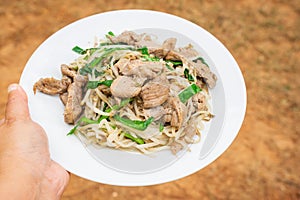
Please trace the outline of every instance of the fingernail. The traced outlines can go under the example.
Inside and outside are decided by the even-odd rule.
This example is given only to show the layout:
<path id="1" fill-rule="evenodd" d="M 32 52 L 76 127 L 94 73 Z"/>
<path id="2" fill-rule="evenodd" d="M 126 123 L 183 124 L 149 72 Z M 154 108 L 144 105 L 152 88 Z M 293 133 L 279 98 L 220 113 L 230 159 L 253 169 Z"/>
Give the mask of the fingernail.
<path id="1" fill-rule="evenodd" d="M 8 87 L 8 93 L 9 93 L 14 90 L 16 90 L 19 86 L 20 85 L 13 83 L 15 84 L 10 84 Z"/>

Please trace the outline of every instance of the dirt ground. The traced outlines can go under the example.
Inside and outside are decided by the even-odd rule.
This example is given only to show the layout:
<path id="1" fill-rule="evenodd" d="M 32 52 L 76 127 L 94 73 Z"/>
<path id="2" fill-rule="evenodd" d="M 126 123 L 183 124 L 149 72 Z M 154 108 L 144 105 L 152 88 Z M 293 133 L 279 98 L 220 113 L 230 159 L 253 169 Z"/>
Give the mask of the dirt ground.
<path id="1" fill-rule="evenodd" d="M 225 0 L 221 1 L 213 0 L 206 1 L 202 0 L 154 0 L 150 1 L 136 0 L 105 1 L 79 0 L 64 1 L 56 0 L 33 1 L 27 0 L 0 0 L 0 78 L 0 119 L 4 116 L 5 105 L 8 85 L 19 80 L 22 70 L 30 56 L 39 45 L 49 36 L 64 26 L 83 17 L 109 10 L 138 8 L 161 11 L 177 15 L 198 24 L 216 36 L 230 51 L 238 62 L 246 82 L 248 99 L 247 112 L 244 123 L 236 139 L 228 150 L 214 162 L 202 170 L 185 178 L 169 183 L 146 187 L 122 187 L 106 185 L 93 182 L 72 175 L 69 185 L 63 196 L 63 200 L 103 199 L 107 200 L 114 199 L 171 199 L 300 199 L 300 145 L 299 140 L 300 128 L 298 122 L 299 118 L 300 82 L 300 4 L 299 0 Z"/>

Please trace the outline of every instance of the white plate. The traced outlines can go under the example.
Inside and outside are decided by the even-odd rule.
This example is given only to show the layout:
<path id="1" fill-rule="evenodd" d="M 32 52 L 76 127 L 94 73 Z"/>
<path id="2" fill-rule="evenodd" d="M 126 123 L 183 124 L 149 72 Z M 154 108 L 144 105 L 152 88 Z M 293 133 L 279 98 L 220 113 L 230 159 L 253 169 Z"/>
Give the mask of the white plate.
<path id="1" fill-rule="evenodd" d="M 102 13 L 79 20 L 63 28 L 51 36 L 37 48 L 29 60 L 25 67 L 19 83 L 24 87 L 28 95 L 30 111 L 33 119 L 44 127 L 48 135 L 51 157 L 70 172 L 87 179 L 106 184 L 129 186 L 140 186 L 157 184 L 172 181 L 189 175 L 208 165 L 221 155 L 230 145 L 238 133 L 245 115 L 246 105 L 246 90 L 244 80 L 237 63 L 227 49 L 213 36 L 202 28 L 184 19 L 169 14 L 152 11 L 140 10 L 121 10 Z M 170 158 L 171 154 L 162 155 L 147 158 L 148 164 L 137 159 L 128 166 L 126 162 L 126 154 L 118 163 L 115 159 L 111 159 L 107 166 L 107 160 L 103 162 L 97 162 L 86 150 L 75 136 L 65 136 L 72 127 L 64 123 L 63 116 L 64 107 L 57 96 L 53 97 L 39 93 L 34 95 L 32 89 L 33 84 L 41 77 L 50 77 L 61 78 L 60 65 L 72 62 L 78 56 L 70 50 L 76 45 L 86 48 L 93 46 L 95 36 L 101 39 L 109 30 L 117 34 L 125 30 L 131 30 L 152 32 L 162 40 L 166 37 L 174 36 L 178 38 L 178 46 L 183 46 L 192 43 L 203 56 L 218 77 L 217 86 L 211 91 L 213 112 L 216 116 L 211 122 L 207 124 L 200 143 L 191 145 L 190 152 L 182 153 L 181 156 Z M 200 150 L 209 143 L 215 147 L 207 152 L 200 158 Z M 153 158 L 153 168 L 144 168 L 150 164 Z M 162 162 L 161 158 L 168 158 L 168 161 Z M 127 153 L 130 159 L 133 154 Z M 106 155 L 106 160 L 112 157 Z M 113 153 L 108 155 L 120 156 Z"/>

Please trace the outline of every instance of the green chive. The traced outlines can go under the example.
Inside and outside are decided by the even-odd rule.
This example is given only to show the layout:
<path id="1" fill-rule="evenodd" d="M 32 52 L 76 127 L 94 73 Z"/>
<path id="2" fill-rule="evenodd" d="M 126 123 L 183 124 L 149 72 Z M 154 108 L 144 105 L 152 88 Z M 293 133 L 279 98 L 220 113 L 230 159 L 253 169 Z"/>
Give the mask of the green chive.
<path id="1" fill-rule="evenodd" d="M 77 53 L 82 55 L 86 53 L 86 50 L 85 50 L 78 46 L 76 46 L 72 48 L 72 52 L 73 51 Z"/>
<path id="2" fill-rule="evenodd" d="M 201 88 L 196 85 L 197 84 L 193 84 L 189 86 L 181 92 L 180 92 L 178 96 L 179 96 L 179 98 L 182 103 L 186 103 L 190 97 L 191 98 L 194 95 L 201 91 Z"/>
<path id="3" fill-rule="evenodd" d="M 145 141 L 141 138 L 139 138 L 135 137 L 128 133 L 125 133 L 124 136 L 129 139 L 137 143 L 138 144 L 145 144 Z"/>
<path id="4" fill-rule="evenodd" d="M 98 87 L 100 85 L 104 85 L 108 87 L 110 87 L 113 81 L 114 80 L 106 80 L 104 81 L 89 81 L 87 84 L 87 88 L 90 89 L 94 89 Z"/>
<path id="5" fill-rule="evenodd" d="M 149 124 L 151 124 L 154 118 L 152 117 L 149 118 L 145 121 L 135 120 L 131 120 L 127 118 L 120 117 L 119 115 L 116 115 L 114 116 L 115 120 L 116 120 L 125 125 L 132 128 L 143 131 L 147 128 Z"/>

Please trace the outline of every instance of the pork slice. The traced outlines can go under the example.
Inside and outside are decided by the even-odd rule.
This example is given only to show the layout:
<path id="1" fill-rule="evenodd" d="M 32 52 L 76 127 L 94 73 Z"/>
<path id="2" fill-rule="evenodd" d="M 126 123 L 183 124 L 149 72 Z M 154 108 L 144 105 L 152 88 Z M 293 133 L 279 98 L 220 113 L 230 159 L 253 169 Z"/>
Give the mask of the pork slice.
<path id="1" fill-rule="evenodd" d="M 196 134 L 197 129 L 196 127 L 197 123 L 196 125 L 197 122 L 195 120 L 190 122 L 189 122 L 187 126 L 184 129 L 185 134 L 184 138 L 187 143 L 193 143 L 194 139 L 193 139 Z"/>
<path id="2" fill-rule="evenodd" d="M 187 107 L 180 101 L 178 97 L 170 97 L 168 100 L 167 104 L 165 106 L 166 113 L 167 113 L 164 119 L 166 123 L 167 122 L 171 122 L 171 126 L 179 128 L 183 125 L 183 122 L 187 114 Z"/>
<path id="3" fill-rule="evenodd" d="M 159 48 L 153 48 L 149 50 L 149 53 L 153 55 L 158 58 L 163 58 L 167 55 L 168 51 L 167 51 L 161 47 L 157 47 Z"/>
<path id="4" fill-rule="evenodd" d="M 176 45 L 177 39 L 175 38 L 169 38 L 165 40 L 162 45 L 163 49 L 166 49 L 168 51 L 174 50 Z"/>
<path id="5" fill-rule="evenodd" d="M 202 78 L 209 88 L 211 88 L 215 87 L 217 79 L 217 76 L 212 72 L 211 71 L 209 67 L 208 67 L 199 60 L 197 62 L 193 64 L 195 69 L 198 76 Z"/>
<path id="6" fill-rule="evenodd" d="M 181 144 L 175 141 L 170 144 L 170 148 L 171 152 L 175 155 L 180 151 L 182 150 L 184 146 Z"/>
<path id="7" fill-rule="evenodd" d="M 114 64 L 114 68 L 115 67 L 121 72 L 125 70 L 127 69 L 125 69 L 130 61 L 130 59 L 124 58 L 120 58 L 122 59 L 118 60 L 118 62 Z"/>
<path id="8" fill-rule="evenodd" d="M 150 54 L 154 49 L 161 48 L 161 45 L 155 42 L 156 41 L 149 40 L 145 40 L 143 39 L 135 43 L 135 46 L 138 48 L 147 47 L 147 48 L 149 52 Z"/>
<path id="9" fill-rule="evenodd" d="M 172 51 L 169 51 L 165 57 L 166 60 L 179 61 L 183 60 L 182 59 L 182 57 L 180 53 L 174 50 L 170 50 Z"/>
<path id="10" fill-rule="evenodd" d="M 66 64 L 62 64 L 61 67 L 61 73 L 64 75 L 69 77 L 73 79 L 77 74 L 77 71 L 71 68 L 67 65 Z"/>
<path id="11" fill-rule="evenodd" d="M 154 55 L 159 58 L 164 58 L 170 51 L 175 49 L 175 47 L 177 40 L 176 38 L 169 38 L 167 39 L 163 42 L 162 46 L 155 47 L 149 48 L 149 53 Z"/>
<path id="12" fill-rule="evenodd" d="M 192 98 L 193 105 L 197 110 L 202 111 L 207 111 L 208 109 L 206 103 L 206 99 L 204 94 L 202 93 L 199 93 L 195 94 Z"/>
<path id="13" fill-rule="evenodd" d="M 80 104 L 85 92 L 85 89 L 84 89 L 87 82 L 87 81 L 86 77 L 79 75 L 78 75 L 74 77 L 74 81 L 68 88 L 68 96 L 67 101 L 65 107 L 64 115 L 64 119 L 66 123 L 73 124 L 77 121 L 81 114 L 83 110 L 83 108 Z"/>
<path id="14" fill-rule="evenodd" d="M 121 98 L 129 98 L 133 97 L 138 96 L 141 91 L 141 85 L 140 85 L 136 82 L 135 82 L 133 78 L 128 76 L 118 76 L 113 82 L 110 88 L 113 96 Z"/>
<path id="15" fill-rule="evenodd" d="M 199 57 L 199 53 L 195 50 L 193 46 L 190 43 L 190 45 L 178 49 L 178 53 L 183 57 L 184 57 L 188 60 L 192 60 L 198 57 Z"/>
<path id="16" fill-rule="evenodd" d="M 111 42 L 115 44 L 118 43 L 122 43 L 132 45 L 134 45 L 142 39 L 143 35 L 141 33 L 141 35 L 136 33 L 132 31 L 125 31 L 120 34 L 121 35 L 116 36 L 112 36 L 108 35 L 107 37 L 109 38 Z"/>
<path id="17" fill-rule="evenodd" d="M 66 92 L 64 93 L 63 93 L 59 95 L 60 99 L 64 105 L 66 105 L 68 98 L 68 93 Z"/>
<path id="18" fill-rule="evenodd" d="M 147 83 L 142 89 L 141 96 L 143 100 L 145 109 L 146 108 L 150 108 L 158 106 L 162 104 L 168 99 L 169 93 L 169 87 L 164 86 L 158 83 Z"/>
<path id="19" fill-rule="evenodd" d="M 164 63 L 160 62 L 143 61 L 139 60 L 131 60 L 120 72 L 124 75 L 130 76 L 133 75 L 142 78 L 152 79 L 156 77 L 159 74 L 163 72 L 164 68 L 165 68 Z"/>
<path id="20" fill-rule="evenodd" d="M 179 48 L 178 52 L 174 50 L 169 52 L 166 56 L 166 59 L 176 61 L 181 60 L 185 65 L 190 66 L 195 69 L 198 76 L 202 78 L 209 88 L 211 88 L 215 87 L 217 79 L 217 76 L 212 72 L 208 66 L 204 64 L 199 60 L 195 62 L 193 61 L 195 57 L 199 56 L 198 52 L 190 45 L 188 46 L 183 48 Z"/>
<path id="21" fill-rule="evenodd" d="M 159 127 L 160 126 L 152 123 L 148 126 L 146 130 L 141 131 L 127 126 L 119 122 L 116 122 L 117 125 L 121 127 L 125 130 L 138 136 L 139 137 L 140 137 L 147 140 L 152 138 L 160 134 Z"/>
<path id="22" fill-rule="evenodd" d="M 176 49 L 170 49 L 170 50 L 166 56 L 166 59 L 169 60 L 177 61 L 180 60 L 182 61 L 187 60 L 191 61 L 196 58 L 199 57 L 199 53 L 195 50 L 193 46 L 191 44 L 185 47 L 179 48 L 175 50 Z"/>
<path id="23" fill-rule="evenodd" d="M 141 40 L 140 40 L 135 43 L 135 47 L 138 48 L 147 47 L 147 48 L 149 52 L 149 54 L 151 50 L 156 49 L 161 47 L 161 45 L 154 41 L 152 39 L 150 35 L 143 34 Z"/>
<path id="24" fill-rule="evenodd" d="M 163 107 L 161 106 L 157 106 L 152 108 L 146 109 L 144 109 L 144 113 L 149 117 L 153 117 L 154 119 L 154 121 L 156 121 L 163 117 L 165 115 L 165 111 Z"/>
<path id="25" fill-rule="evenodd" d="M 159 76 L 145 84 L 142 88 L 141 95 L 142 100 L 143 98 L 144 107 L 147 108 L 152 108 L 160 105 L 167 101 L 167 100 L 169 96 L 170 87 L 167 79 L 165 75 L 160 75 L 162 76 Z"/>
<path id="26" fill-rule="evenodd" d="M 66 92 L 68 87 L 71 82 L 67 79 L 57 80 L 59 79 L 51 78 L 42 78 L 34 84 L 33 89 L 34 93 L 36 93 L 36 89 L 37 90 L 43 93 L 51 95 L 61 94 L 65 92 Z"/>

